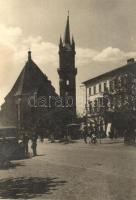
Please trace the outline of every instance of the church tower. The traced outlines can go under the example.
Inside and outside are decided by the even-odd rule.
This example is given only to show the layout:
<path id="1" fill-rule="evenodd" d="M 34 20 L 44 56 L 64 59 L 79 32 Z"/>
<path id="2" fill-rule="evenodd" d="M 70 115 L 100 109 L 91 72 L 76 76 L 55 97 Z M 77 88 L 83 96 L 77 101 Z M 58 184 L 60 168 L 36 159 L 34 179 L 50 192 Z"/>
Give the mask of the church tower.
<path id="1" fill-rule="evenodd" d="M 59 70 L 58 68 L 59 79 L 60 95 L 64 100 L 65 98 L 65 106 L 68 107 L 73 113 L 75 117 L 76 115 L 76 80 L 77 68 L 75 68 L 75 53 L 76 55 L 75 48 L 75 44 L 73 36 L 71 40 L 70 32 L 69 17 L 69 13 L 68 13 L 65 31 L 64 35 L 64 39 L 62 40 L 61 36 L 60 38 L 59 49 Z"/>

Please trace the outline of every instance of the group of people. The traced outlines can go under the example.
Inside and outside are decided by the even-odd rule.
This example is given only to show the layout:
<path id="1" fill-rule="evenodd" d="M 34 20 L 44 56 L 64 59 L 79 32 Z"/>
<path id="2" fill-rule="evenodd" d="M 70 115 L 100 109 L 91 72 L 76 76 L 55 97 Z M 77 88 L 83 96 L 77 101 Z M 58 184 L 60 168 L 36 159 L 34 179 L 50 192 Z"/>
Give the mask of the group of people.
<path id="1" fill-rule="evenodd" d="M 27 133 L 23 133 L 22 140 L 23 145 L 25 153 L 25 156 L 28 156 L 29 152 L 29 147 L 28 143 L 29 145 L 29 140 L 31 140 L 31 146 L 33 154 L 33 156 L 36 156 L 37 154 L 37 141 L 38 137 L 36 133 L 33 133 L 31 136 L 31 138 Z"/>
<path id="2" fill-rule="evenodd" d="M 90 140 L 89 138 L 89 143 L 96 144 L 97 142 L 97 138 L 95 133 L 90 131 L 88 131 L 88 127 L 84 124 L 80 126 L 82 127 L 80 129 L 81 133 L 81 137 L 83 137 L 85 143 L 87 144 L 87 139 L 89 136 Z"/>

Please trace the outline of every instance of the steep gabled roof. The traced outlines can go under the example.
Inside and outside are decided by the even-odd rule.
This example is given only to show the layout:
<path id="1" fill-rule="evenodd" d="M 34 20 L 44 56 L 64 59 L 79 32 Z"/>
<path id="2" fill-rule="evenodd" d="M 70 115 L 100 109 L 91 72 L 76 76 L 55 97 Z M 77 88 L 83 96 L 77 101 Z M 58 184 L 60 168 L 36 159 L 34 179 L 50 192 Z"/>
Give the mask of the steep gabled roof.
<path id="1" fill-rule="evenodd" d="M 50 88 L 50 92 L 55 93 L 55 89 L 54 88 L 51 84 L 47 77 L 39 68 L 34 62 L 31 58 L 31 53 L 29 50 L 28 55 L 28 60 L 25 65 L 20 74 L 13 87 L 6 97 L 7 99 L 10 96 L 30 95 L 31 94 L 34 92 L 37 92 L 39 88 L 44 87 L 48 87 Z"/>

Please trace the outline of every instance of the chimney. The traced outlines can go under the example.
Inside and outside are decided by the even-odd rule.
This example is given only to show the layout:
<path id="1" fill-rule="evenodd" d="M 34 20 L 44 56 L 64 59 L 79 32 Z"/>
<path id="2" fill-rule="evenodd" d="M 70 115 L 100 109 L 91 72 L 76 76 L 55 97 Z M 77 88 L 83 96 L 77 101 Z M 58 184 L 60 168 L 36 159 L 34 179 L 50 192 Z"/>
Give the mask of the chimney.
<path id="1" fill-rule="evenodd" d="M 131 58 L 127 60 L 127 64 L 131 64 L 135 62 L 135 59 L 133 58 Z"/>

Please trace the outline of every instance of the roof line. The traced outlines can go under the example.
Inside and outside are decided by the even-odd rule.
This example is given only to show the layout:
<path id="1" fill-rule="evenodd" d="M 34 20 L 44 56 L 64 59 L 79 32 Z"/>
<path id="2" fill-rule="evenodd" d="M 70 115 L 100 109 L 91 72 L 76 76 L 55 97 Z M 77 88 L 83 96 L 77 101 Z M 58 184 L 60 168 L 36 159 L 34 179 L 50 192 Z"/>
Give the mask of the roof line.
<path id="1" fill-rule="evenodd" d="M 84 84 L 85 84 L 91 81 L 92 82 L 99 78 L 103 78 L 107 75 L 111 74 L 117 71 L 119 71 L 123 69 L 128 67 L 133 64 L 136 64 L 136 61 L 132 63 L 127 63 L 127 64 L 122 66 L 115 69 L 113 69 L 104 73 L 94 77 L 83 82 L 81 83 Z"/>

